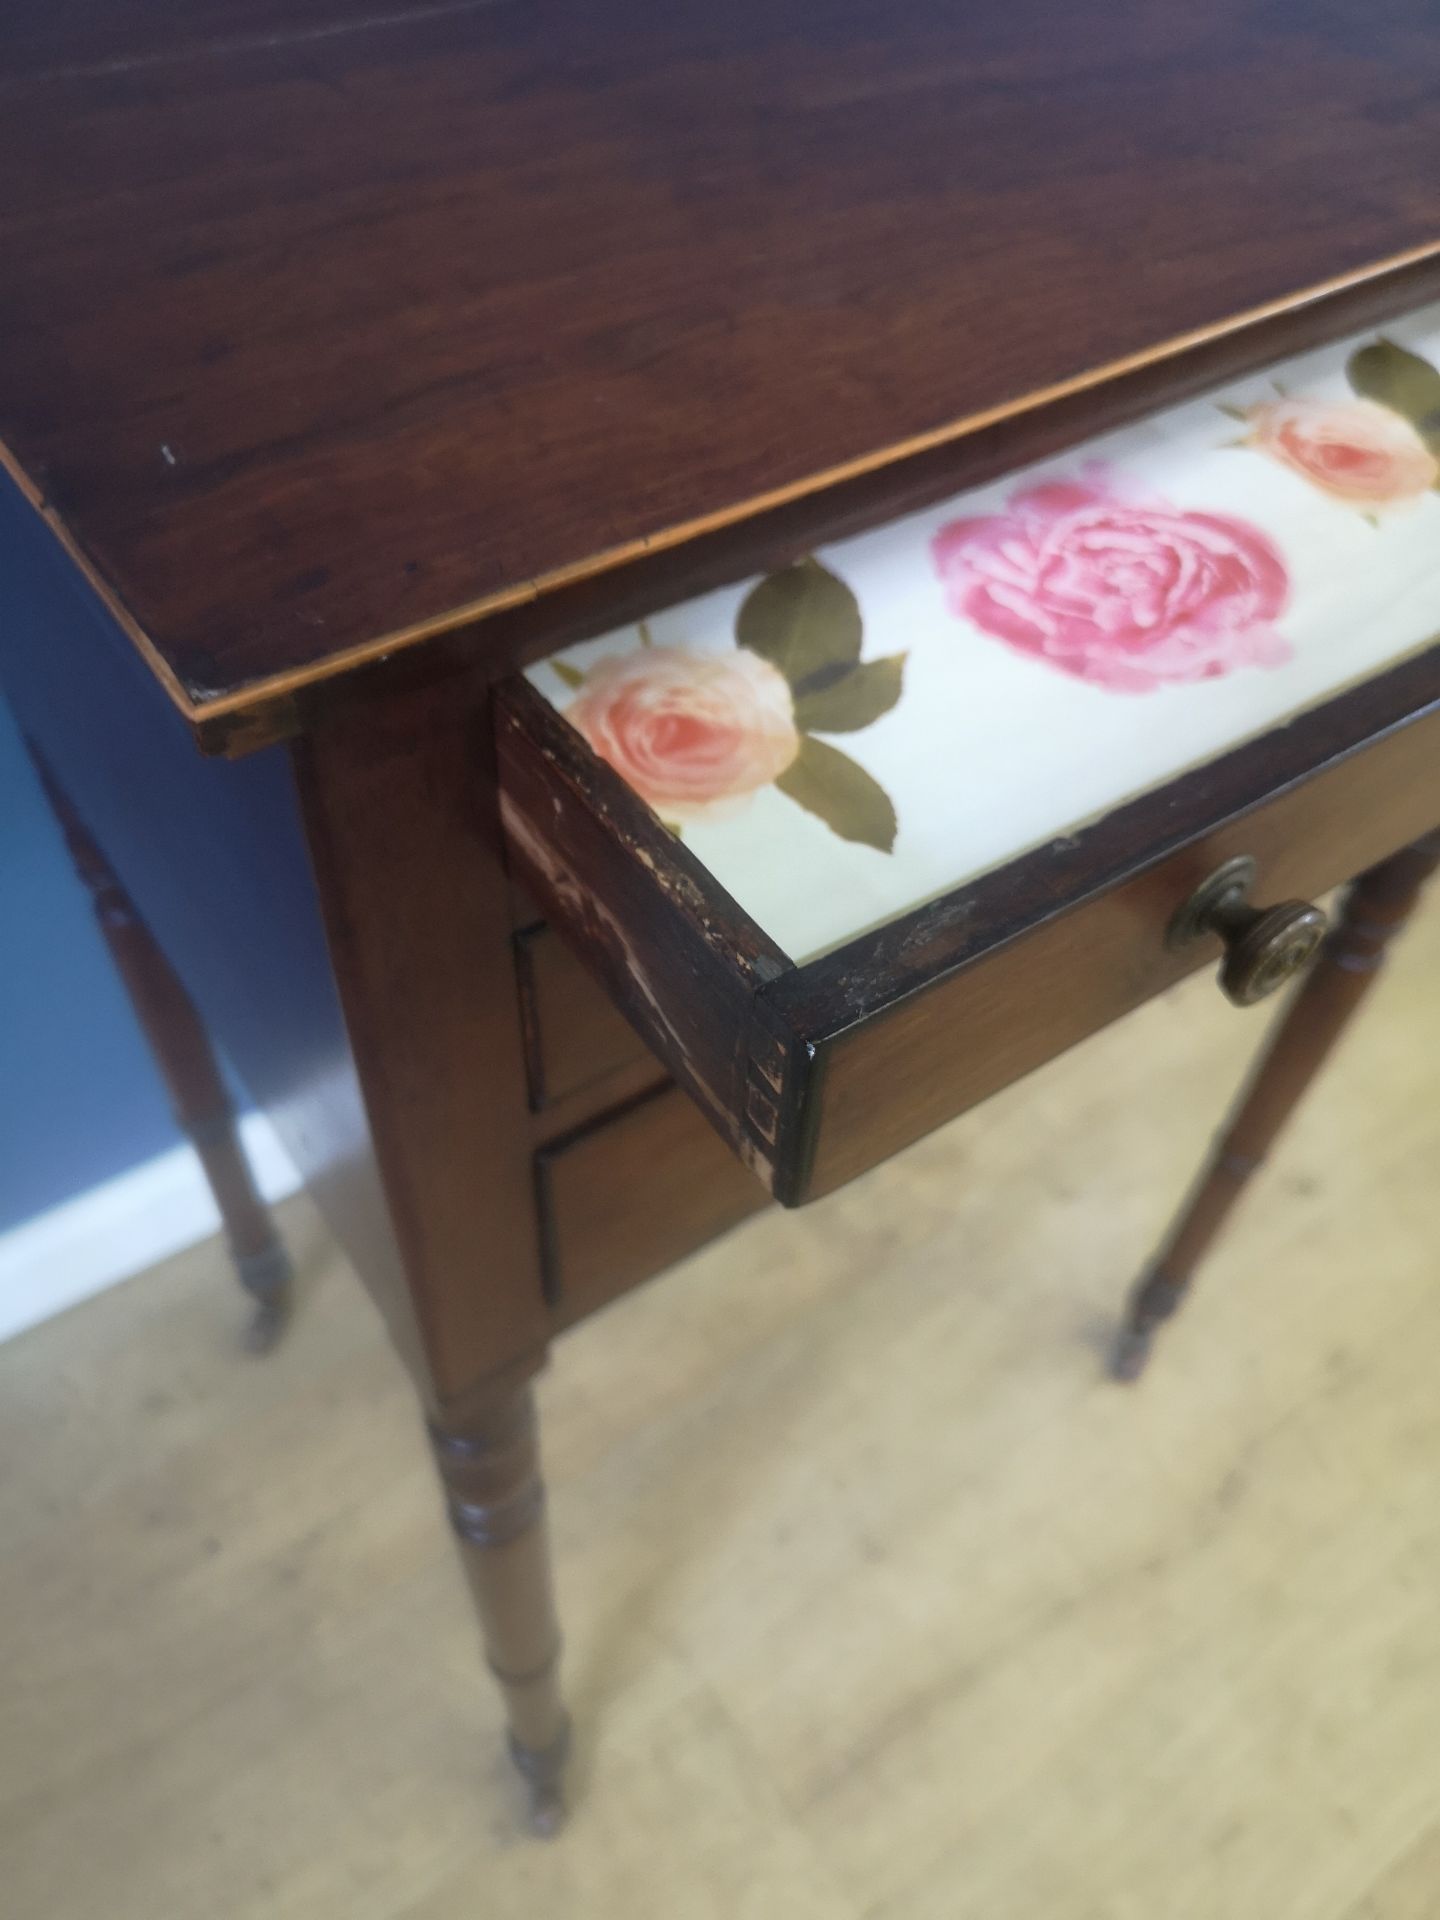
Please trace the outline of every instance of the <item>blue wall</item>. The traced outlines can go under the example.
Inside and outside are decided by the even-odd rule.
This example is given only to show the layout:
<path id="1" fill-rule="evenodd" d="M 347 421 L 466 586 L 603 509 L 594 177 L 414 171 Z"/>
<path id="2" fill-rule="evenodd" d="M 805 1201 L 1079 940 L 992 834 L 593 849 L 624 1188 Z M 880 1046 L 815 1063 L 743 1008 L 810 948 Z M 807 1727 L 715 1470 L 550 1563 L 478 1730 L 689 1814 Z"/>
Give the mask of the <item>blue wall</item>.
<path id="1" fill-rule="evenodd" d="M 173 1146 L 179 1140 L 165 1097 L 54 824 L 33 776 L 8 709 L 0 700 L 0 1231 Z M 0 592 L 0 645 L 4 644 L 4 595 Z"/>

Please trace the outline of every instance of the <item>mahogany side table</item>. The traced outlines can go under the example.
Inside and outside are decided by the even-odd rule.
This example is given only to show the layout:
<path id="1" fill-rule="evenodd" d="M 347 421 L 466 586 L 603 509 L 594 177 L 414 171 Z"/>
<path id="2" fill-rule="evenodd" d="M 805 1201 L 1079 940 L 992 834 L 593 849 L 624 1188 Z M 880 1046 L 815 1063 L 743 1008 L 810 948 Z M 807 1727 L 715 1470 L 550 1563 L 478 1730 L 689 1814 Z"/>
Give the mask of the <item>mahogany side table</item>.
<path id="1" fill-rule="evenodd" d="M 264 1340 L 284 1319 L 286 1265 L 238 1155 L 209 1036 L 268 1110 L 412 1369 L 536 1825 L 556 1824 L 566 1739 L 530 1380 L 559 1332 L 761 1206 L 822 1196 L 1205 963 L 1243 1005 L 1310 969 L 1202 1183 L 1133 1297 L 1115 1366 L 1133 1377 L 1227 1210 L 1355 1004 L 1440 851 L 1440 145 L 1440 44 L 1423 0 L 1371 10 L 1361 44 L 1338 16 L 1239 0 L 1123 6 L 1105 31 L 1056 0 L 674 4 L 416 0 L 375 16 L 346 0 L 112 8 L 78 4 L 5 19 L 0 319 L 0 671 L 222 1209 Z M 1361 875 L 1329 940 L 1315 895 Z"/>

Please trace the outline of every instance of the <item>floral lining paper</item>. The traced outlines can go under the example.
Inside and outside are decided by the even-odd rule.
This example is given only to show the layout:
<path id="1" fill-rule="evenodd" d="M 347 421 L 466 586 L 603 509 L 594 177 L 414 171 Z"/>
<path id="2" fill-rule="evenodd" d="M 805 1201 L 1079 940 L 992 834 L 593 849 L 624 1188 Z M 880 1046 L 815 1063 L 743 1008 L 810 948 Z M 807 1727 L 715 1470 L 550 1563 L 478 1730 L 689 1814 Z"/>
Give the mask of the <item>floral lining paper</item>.
<path id="1" fill-rule="evenodd" d="M 1385 329 L 1303 356 L 869 533 L 825 547 L 783 571 L 705 596 L 541 662 L 528 676 L 791 957 L 801 962 L 1129 799 L 1423 647 L 1440 633 L 1440 305 Z"/>

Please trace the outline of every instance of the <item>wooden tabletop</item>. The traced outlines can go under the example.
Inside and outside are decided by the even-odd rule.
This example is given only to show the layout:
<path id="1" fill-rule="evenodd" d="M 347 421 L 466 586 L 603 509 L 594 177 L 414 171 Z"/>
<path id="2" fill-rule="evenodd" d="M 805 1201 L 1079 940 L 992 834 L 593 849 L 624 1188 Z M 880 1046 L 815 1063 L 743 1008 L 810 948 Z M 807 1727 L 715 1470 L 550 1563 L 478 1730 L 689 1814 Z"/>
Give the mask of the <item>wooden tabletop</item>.
<path id="1" fill-rule="evenodd" d="M 180 16 L 163 0 L 57 0 L 0 18 L 0 433 L 13 471 L 84 560 L 192 721 L 234 712 L 398 648 L 951 439 L 1038 397 L 1440 247 L 1440 52 L 1433 0 L 1125 0 L 1101 11 L 1047 0 L 444 0 L 193 0 Z"/>

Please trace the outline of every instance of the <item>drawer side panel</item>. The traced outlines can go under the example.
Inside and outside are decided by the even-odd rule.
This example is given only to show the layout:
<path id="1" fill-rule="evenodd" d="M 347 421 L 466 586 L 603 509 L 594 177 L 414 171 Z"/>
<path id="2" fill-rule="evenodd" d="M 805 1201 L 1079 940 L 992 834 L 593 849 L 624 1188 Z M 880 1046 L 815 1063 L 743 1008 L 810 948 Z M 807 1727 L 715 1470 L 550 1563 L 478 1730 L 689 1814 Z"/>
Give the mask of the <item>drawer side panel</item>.
<path id="1" fill-rule="evenodd" d="M 599 979 L 644 1040 L 768 1189 L 774 1178 L 773 1144 L 752 1123 L 749 1110 L 748 1038 L 756 989 L 788 972 L 792 965 L 622 782 L 611 773 L 532 689 L 518 681 L 507 684 L 497 699 L 497 748 L 503 824 L 512 861 L 553 927 Z"/>

